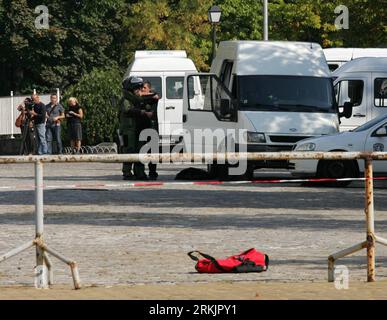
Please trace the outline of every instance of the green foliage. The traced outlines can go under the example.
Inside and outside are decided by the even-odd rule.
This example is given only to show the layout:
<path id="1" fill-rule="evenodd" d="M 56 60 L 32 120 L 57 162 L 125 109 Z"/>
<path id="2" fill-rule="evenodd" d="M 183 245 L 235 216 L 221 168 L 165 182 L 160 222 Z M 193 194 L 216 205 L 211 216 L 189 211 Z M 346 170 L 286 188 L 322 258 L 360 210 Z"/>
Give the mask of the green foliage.
<path id="1" fill-rule="evenodd" d="M 121 43 L 123 32 L 122 26 L 128 7 L 125 0 L 81 0 L 77 6 L 75 1 L 69 1 L 53 0 L 47 3 L 50 16 L 49 21 L 50 25 L 49 29 L 35 29 L 35 19 L 39 16 L 34 11 L 35 7 L 41 4 L 41 0 L 20 0 L 16 1 L 8 0 L 0 0 L 0 9 L 0 73 L 1 93 L 5 94 L 12 90 L 18 93 L 30 93 L 33 88 L 43 91 L 48 91 L 57 87 L 64 89 L 68 86 L 77 82 L 86 73 L 90 72 L 94 68 L 113 66 L 120 62 L 122 48 Z"/>
<path id="2" fill-rule="evenodd" d="M 142 0 L 131 6 L 131 14 L 125 24 L 128 36 L 126 43 L 127 58 L 130 59 L 135 50 L 147 50 L 154 49 L 166 50 L 173 49 L 177 50 L 181 49 L 186 50 L 189 56 L 195 61 L 196 65 L 199 69 L 208 69 L 207 61 L 211 50 L 211 41 L 209 37 L 210 30 L 210 26 L 207 21 L 207 13 L 212 1 L 208 0 L 183 0 L 179 1 L 167 0 L 161 0 L 157 1 L 149 0 Z"/>
<path id="3" fill-rule="evenodd" d="M 262 1 L 256 0 L 159 0 L 82 0 L 78 6 L 75 0 L 52 0 L 47 3 L 50 15 L 50 28 L 46 30 L 37 30 L 34 25 L 37 15 L 33 10 L 42 0 L 0 0 L 0 95 L 7 95 L 12 89 L 16 93 L 30 93 L 34 87 L 40 92 L 48 92 L 57 87 L 65 91 L 65 97 L 76 96 L 86 111 L 84 125 L 88 144 L 114 140 L 117 123 L 116 111 L 111 105 L 110 96 L 120 96 L 121 75 L 136 50 L 167 49 L 184 49 L 200 71 L 209 70 L 211 50 L 211 26 L 208 21 L 208 9 L 215 4 L 222 8 L 221 22 L 217 27 L 218 40 L 262 40 Z M 343 46 L 348 47 L 387 47 L 386 6 L 379 1 L 369 0 L 269 0 L 269 39 L 277 40 L 315 41 L 325 47 Z M 349 8 L 350 30 L 337 30 L 334 25 L 337 15 L 333 11 L 341 3 Z"/>
<path id="4" fill-rule="evenodd" d="M 77 84 L 70 87 L 66 91 L 63 97 L 65 108 L 68 109 L 67 102 L 68 98 L 72 97 L 76 97 L 84 111 L 84 117 L 82 124 L 85 139 L 83 144 L 95 145 L 102 142 L 113 142 L 116 138 L 116 131 L 118 128 L 118 117 L 117 113 L 118 109 L 111 98 L 116 98 L 121 96 L 121 86 L 122 76 L 121 72 L 117 67 L 111 68 L 95 69 L 84 76 Z"/>
<path id="5" fill-rule="evenodd" d="M 387 5 L 386 1 L 362 0 L 333 0 L 331 6 L 333 8 L 341 4 L 347 6 L 349 10 L 349 29 L 347 30 L 343 29 L 329 34 L 328 38 L 337 42 L 339 46 L 350 47 L 387 47 Z"/>
<path id="6" fill-rule="evenodd" d="M 222 8 L 222 18 L 218 28 L 218 40 L 262 40 L 262 1 L 256 0 L 167 0 L 90 0 L 74 1 L 50 0 L 47 4 L 50 15 L 50 28 L 46 30 L 37 30 L 34 25 L 37 15 L 34 11 L 35 7 L 41 4 L 41 0 L 0 0 L 0 91 L 0 95 L 8 94 L 12 89 L 16 93 L 30 93 L 33 88 L 48 92 L 58 87 L 63 90 L 77 82 L 94 68 L 114 66 L 126 67 L 135 50 L 166 49 L 185 49 L 200 70 L 204 71 L 209 69 L 211 50 L 211 28 L 207 16 L 208 10 L 214 3 Z M 352 47 L 386 47 L 387 43 L 386 6 L 375 0 L 269 0 L 269 39 L 274 40 L 290 40 L 318 42 L 325 47 L 339 46 Z M 350 25 L 349 30 L 337 30 L 334 25 L 337 15 L 333 11 L 340 3 L 349 7 Z"/>
<path id="7" fill-rule="evenodd" d="M 218 2 L 217 2 L 222 10 L 221 22 L 219 26 L 219 34 L 220 40 L 262 40 L 262 25 L 263 21 L 262 10 L 262 1 L 250 0 L 223 0 Z"/>

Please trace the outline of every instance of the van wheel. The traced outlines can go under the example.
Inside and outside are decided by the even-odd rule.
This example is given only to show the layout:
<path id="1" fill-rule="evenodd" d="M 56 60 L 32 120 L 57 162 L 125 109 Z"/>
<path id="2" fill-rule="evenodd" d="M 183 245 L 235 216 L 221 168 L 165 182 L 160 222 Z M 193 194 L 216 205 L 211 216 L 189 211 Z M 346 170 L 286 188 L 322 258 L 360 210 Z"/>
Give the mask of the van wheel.
<path id="1" fill-rule="evenodd" d="M 215 179 L 224 180 L 236 180 L 238 181 L 249 180 L 253 179 L 254 169 L 252 166 L 248 165 L 246 172 L 244 174 L 235 176 L 236 175 L 229 175 L 229 168 L 232 166 L 228 164 L 211 164 L 213 165 L 208 165 L 208 172 L 211 177 L 211 178 Z"/>
<path id="2" fill-rule="evenodd" d="M 354 161 L 348 160 L 321 160 L 318 165 L 317 174 L 317 178 L 339 179 L 348 178 L 355 178 L 359 176 L 357 165 Z M 333 181 L 331 182 L 322 182 L 321 185 L 333 187 L 345 187 L 349 185 L 352 181 Z"/>
<path id="3" fill-rule="evenodd" d="M 214 164 L 208 164 L 207 167 L 207 171 L 209 175 L 210 178 L 212 179 L 216 179 L 216 165 Z"/>
<path id="4" fill-rule="evenodd" d="M 210 176 L 212 179 L 227 180 L 228 178 L 228 167 L 226 164 L 222 164 L 222 165 L 214 163 L 215 164 L 208 165 L 208 172 Z"/>

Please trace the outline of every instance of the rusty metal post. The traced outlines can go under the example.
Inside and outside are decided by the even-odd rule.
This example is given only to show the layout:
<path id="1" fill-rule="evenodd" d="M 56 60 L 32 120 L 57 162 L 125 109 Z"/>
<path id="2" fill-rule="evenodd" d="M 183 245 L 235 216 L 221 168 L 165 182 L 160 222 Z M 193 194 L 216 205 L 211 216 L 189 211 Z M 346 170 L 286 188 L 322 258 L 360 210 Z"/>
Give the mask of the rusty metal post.
<path id="1" fill-rule="evenodd" d="M 335 261 L 339 259 L 357 252 L 367 247 L 368 241 L 364 241 L 348 248 L 331 255 L 328 258 L 328 282 L 333 282 L 334 280 L 334 265 Z"/>
<path id="2" fill-rule="evenodd" d="M 328 259 L 328 282 L 334 282 L 335 278 L 334 277 L 334 265 L 335 261 L 332 256 L 329 256 Z"/>
<path id="3" fill-rule="evenodd" d="M 45 253 L 48 253 L 54 257 L 68 265 L 70 267 L 73 279 L 75 289 L 79 289 L 81 288 L 81 284 L 80 280 L 79 275 L 77 264 L 76 262 L 64 256 L 55 250 L 50 248 L 42 241 L 38 239 L 36 241 L 36 245 L 42 249 Z"/>
<path id="4" fill-rule="evenodd" d="M 368 156 L 364 158 L 365 164 L 365 209 L 367 232 L 366 241 L 334 254 L 328 257 L 328 282 L 334 282 L 334 262 L 338 259 L 347 256 L 364 248 L 367 248 L 367 281 L 371 282 L 375 281 L 375 245 L 376 241 L 383 244 L 384 239 L 380 238 L 375 235 L 374 216 L 374 207 L 373 184 L 373 175 L 372 158 Z"/>
<path id="5" fill-rule="evenodd" d="M 366 193 L 365 202 L 365 209 L 367 229 L 367 281 L 371 282 L 375 281 L 375 238 L 374 215 L 374 207 L 373 184 L 373 179 L 372 158 L 365 158 L 365 189 Z"/>
<path id="6" fill-rule="evenodd" d="M 39 161 L 35 161 L 35 215 L 36 239 L 43 239 L 44 226 L 43 197 L 43 163 Z M 45 262 L 44 255 L 44 250 L 40 246 L 36 246 L 36 280 L 35 284 L 37 288 L 48 288 L 48 270 Z"/>
<path id="7" fill-rule="evenodd" d="M 73 262 L 70 266 L 72 274 L 73 279 L 74 287 L 76 290 L 81 289 L 81 286 L 79 274 L 78 267 L 76 262 Z"/>
<path id="8" fill-rule="evenodd" d="M 43 237 L 44 227 L 44 217 L 43 206 L 44 202 L 43 197 L 43 163 L 39 161 L 38 161 L 36 162 L 35 163 L 35 217 L 36 221 L 35 222 L 36 238 L 41 238 Z"/>
<path id="9" fill-rule="evenodd" d="M 49 286 L 54 284 L 53 266 L 51 260 L 45 251 L 43 251 L 44 261 L 45 259 L 45 264 L 47 265 L 48 273 L 48 284 Z"/>
<path id="10" fill-rule="evenodd" d="M 29 241 L 21 246 L 12 250 L 5 254 L 1 256 L 0 257 L 0 262 L 2 262 L 13 257 L 26 250 L 34 246 L 35 245 L 34 241 Z"/>
<path id="11" fill-rule="evenodd" d="M 81 287 L 77 265 L 74 261 L 67 258 L 55 251 L 50 249 L 45 245 L 43 237 L 44 229 L 44 213 L 43 206 L 44 208 L 43 191 L 44 187 L 43 182 L 43 161 L 39 158 L 35 158 L 34 162 L 35 164 L 35 239 L 17 248 L 10 251 L 4 255 L 0 256 L 0 263 L 34 246 L 36 247 L 35 288 L 47 288 L 53 284 L 53 276 L 52 263 L 47 253 L 52 255 L 69 265 L 74 282 L 74 289 L 80 289 Z"/>
<path id="12" fill-rule="evenodd" d="M 375 238 L 376 242 L 385 246 L 387 246 L 387 239 L 385 239 L 381 237 L 375 235 Z"/>

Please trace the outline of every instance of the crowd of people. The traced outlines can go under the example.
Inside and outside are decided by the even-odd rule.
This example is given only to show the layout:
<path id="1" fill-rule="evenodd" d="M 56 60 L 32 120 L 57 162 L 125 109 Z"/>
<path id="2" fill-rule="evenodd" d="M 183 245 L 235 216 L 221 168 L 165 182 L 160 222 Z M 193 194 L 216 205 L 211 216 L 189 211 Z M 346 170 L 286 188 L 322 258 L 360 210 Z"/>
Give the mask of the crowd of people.
<path id="1" fill-rule="evenodd" d="M 63 146 L 61 134 L 61 130 L 62 122 L 67 120 L 68 131 L 73 153 L 79 153 L 81 148 L 82 134 L 82 126 L 81 121 L 83 117 L 83 111 L 76 98 L 71 97 L 68 101 L 68 110 L 66 111 L 63 106 L 59 103 L 57 94 L 51 94 L 50 99 L 50 103 L 46 105 L 42 103 L 39 96 L 35 94 L 30 98 L 26 98 L 18 107 L 20 114 L 16 121 L 16 126 L 20 127 L 22 135 L 22 140 L 20 154 L 35 154 L 39 155 L 52 154 L 63 154 Z M 54 143 L 56 143 L 56 147 L 54 150 Z"/>
<path id="2" fill-rule="evenodd" d="M 80 153 L 82 137 L 82 121 L 84 113 L 76 98 L 72 97 L 68 100 L 68 107 L 67 111 L 59 102 L 57 94 L 51 94 L 50 103 L 46 105 L 42 103 L 39 96 L 35 94 L 30 98 L 26 98 L 18 107 L 20 114 L 16 122 L 17 126 L 21 128 L 22 136 L 22 141 L 20 154 L 35 154 L 39 155 L 52 154 L 63 154 L 63 146 L 61 132 L 62 122 L 66 120 L 72 153 Z M 140 134 L 145 129 L 153 129 L 158 132 L 157 106 L 160 98 L 159 94 L 153 91 L 151 83 L 138 77 L 129 77 L 122 82 L 123 95 L 120 101 L 118 110 L 119 120 L 120 153 L 138 153 L 148 141 L 140 141 Z M 154 162 L 148 164 L 149 174 L 145 174 L 145 165 L 139 162 L 133 163 L 125 162 L 122 169 L 124 180 L 154 180 L 158 179 L 157 166 Z"/>

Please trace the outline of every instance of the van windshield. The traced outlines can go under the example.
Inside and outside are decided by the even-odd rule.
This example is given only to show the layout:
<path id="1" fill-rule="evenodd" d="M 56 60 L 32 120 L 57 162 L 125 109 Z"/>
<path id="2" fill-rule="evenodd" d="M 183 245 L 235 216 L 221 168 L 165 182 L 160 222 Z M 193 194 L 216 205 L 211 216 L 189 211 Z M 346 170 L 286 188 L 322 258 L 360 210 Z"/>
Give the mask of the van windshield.
<path id="1" fill-rule="evenodd" d="M 291 112 L 318 112 L 335 113 L 337 110 L 335 103 L 332 79 L 319 77 L 295 76 L 250 75 L 248 76 L 237 76 L 239 103 L 239 109 L 247 111 L 268 111 Z"/>

